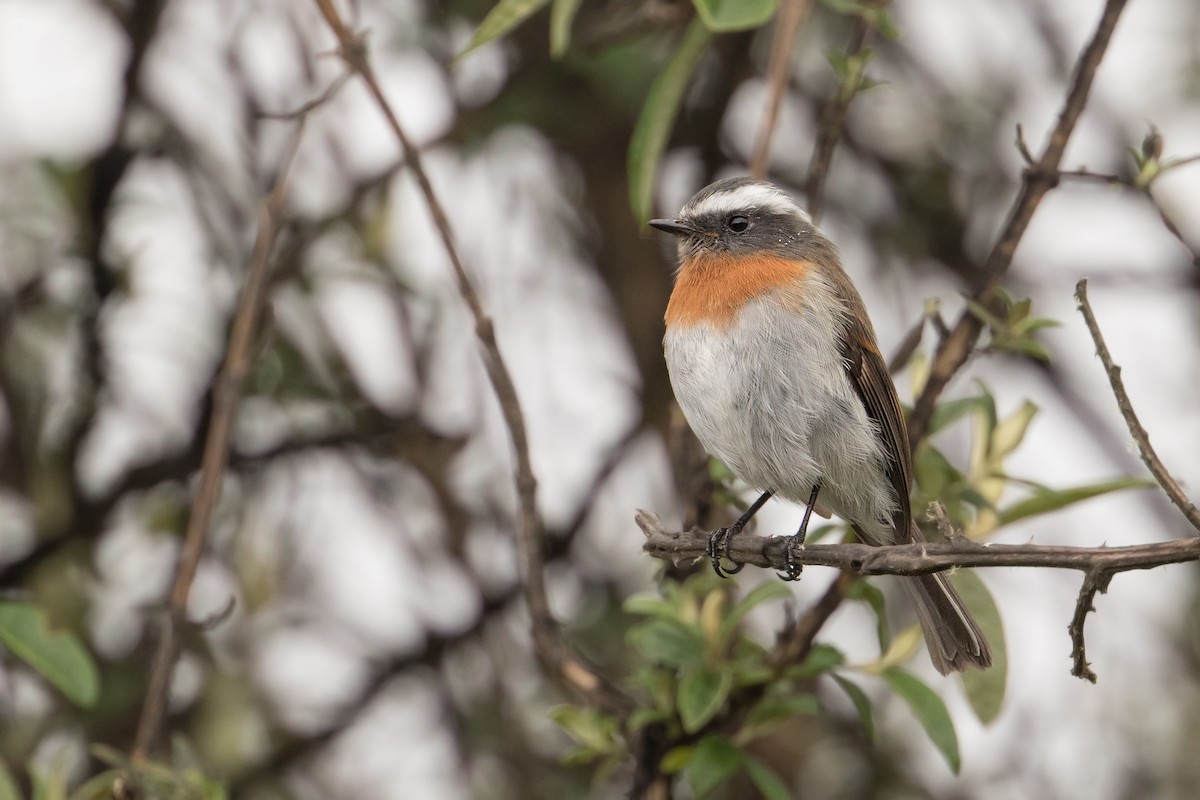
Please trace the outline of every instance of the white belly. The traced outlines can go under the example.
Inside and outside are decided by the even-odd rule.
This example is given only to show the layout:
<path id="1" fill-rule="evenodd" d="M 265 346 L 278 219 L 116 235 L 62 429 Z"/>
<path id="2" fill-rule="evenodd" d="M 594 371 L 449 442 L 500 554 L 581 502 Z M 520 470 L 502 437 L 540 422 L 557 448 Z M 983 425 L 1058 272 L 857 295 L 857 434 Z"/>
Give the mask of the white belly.
<path id="1" fill-rule="evenodd" d="M 772 491 L 792 501 L 806 502 L 816 482 L 822 482 L 819 504 L 888 541 L 896 499 L 886 476 L 886 459 L 878 435 L 849 379 L 841 355 L 830 343 L 839 332 L 839 321 L 833 312 L 779 312 L 768 296 L 749 302 L 728 328 L 707 323 L 669 328 L 663 344 L 674 393 L 691 427 L 707 450 L 725 463 L 734 474 L 755 488 Z"/>

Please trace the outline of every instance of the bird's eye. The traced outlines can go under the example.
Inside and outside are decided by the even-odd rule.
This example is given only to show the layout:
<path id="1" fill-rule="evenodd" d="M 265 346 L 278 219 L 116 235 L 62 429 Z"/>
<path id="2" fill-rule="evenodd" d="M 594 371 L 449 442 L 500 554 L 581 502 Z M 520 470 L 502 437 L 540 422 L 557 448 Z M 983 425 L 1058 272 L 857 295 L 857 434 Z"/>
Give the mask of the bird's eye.
<path id="1" fill-rule="evenodd" d="M 727 221 L 727 225 L 732 232 L 740 233 L 746 231 L 748 228 L 750 223 L 747 217 L 739 215 L 735 215 L 730 217 Z"/>

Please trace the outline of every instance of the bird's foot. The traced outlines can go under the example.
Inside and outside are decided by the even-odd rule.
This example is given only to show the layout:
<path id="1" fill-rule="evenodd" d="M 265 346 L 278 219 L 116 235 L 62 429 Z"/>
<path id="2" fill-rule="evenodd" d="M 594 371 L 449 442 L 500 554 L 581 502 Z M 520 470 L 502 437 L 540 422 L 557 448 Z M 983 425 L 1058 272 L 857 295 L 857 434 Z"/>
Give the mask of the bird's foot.
<path id="1" fill-rule="evenodd" d="M 785 538 L 785 572 L 777 572 L 777 576 L 783 581 L 792 582 L 799 580 L 804 566 L 796 562 L 795 549 L 803 545 L 805 538 L 805 531 Z"/>
<path id="2" fill-rule="evenodd" d="M 710 535 L 706 552 L 709 557 L 714 572 L 719 576 L 724 578 L 736 574 L 742 570 L 744 564 L 733 560 L 729 551 L 731 538 L 741 532 L 743 525 L 736 522 L 734 525 L 717 529 Z M 732 567 L 728 568 L 722 567 L 721 562 L 722 557 L 729 561 Z"/>

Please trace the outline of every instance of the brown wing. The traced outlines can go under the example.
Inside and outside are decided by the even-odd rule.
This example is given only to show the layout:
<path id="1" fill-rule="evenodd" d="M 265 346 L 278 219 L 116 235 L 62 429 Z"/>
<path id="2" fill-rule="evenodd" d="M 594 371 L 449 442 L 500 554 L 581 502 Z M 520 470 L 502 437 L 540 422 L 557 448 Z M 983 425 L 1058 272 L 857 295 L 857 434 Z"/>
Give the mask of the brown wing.
<path id="1" fill-rule="evenodd" d="M 911 513 L 909 495 L 912 479 L 911 456 L 906 427 L 896 391 L 885 362 L 879 351 L 872 331 L 861 322 L 851 318 L 842 345 L 842 353 L 848 373 L 869 417 L 878 424 L 889 461 L 887 476 L 899 500 L 895 521 L 897 543 L 909 542 Z"/>

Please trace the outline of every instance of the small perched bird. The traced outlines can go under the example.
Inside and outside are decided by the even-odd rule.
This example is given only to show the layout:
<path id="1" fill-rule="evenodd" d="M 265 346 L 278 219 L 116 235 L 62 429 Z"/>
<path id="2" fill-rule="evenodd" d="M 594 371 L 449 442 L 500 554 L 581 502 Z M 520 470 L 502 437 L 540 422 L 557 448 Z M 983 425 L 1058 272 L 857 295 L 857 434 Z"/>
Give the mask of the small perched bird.
<path id="1" fill-rule="evenodd" d="M 693 196 L 676 219 L 652 219 L 649 225 L 678 237 L 679 270 L 666 312 L 665 355 L 675 396 L 693 430 L 709 453 L 721 459 L 736 476 L 764 493 L 734 525 L 714 533 L 708 546 L 714 569 L 723 575 L 719 557 L 728 554 L 728 542 L 772 495 L 807 505 L 800 531 L 788 543 L 787 580 L 797 579 L 800 569 L 792 560 L 814 509 L 825 517 L 832 511 L 848 522 L 864 542 L 875 546 L 924 540 L 910 512 L 911 458 L 906 428 L 897 395 L 861 298 L 841 264 L 837 250 L 799 206 L 774 184 L 745 177 L 716 181 Z M 902 580 L 914 602 L 932 661 L 942 674 L 972 666 L 989 667 L 992 657 L 984 636 L 944 574 L 936 573 Z"/>

